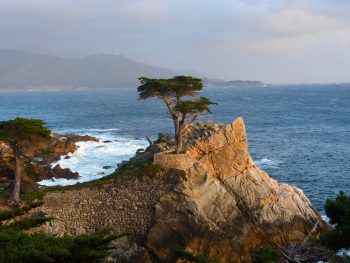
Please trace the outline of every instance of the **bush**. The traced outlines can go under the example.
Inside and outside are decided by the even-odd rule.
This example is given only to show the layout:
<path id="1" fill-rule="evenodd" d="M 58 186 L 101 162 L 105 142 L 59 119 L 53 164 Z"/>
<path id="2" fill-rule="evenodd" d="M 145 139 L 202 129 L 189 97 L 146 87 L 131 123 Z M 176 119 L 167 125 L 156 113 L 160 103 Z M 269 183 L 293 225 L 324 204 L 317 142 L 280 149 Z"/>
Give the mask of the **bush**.
<path id="1" fill-rule="evenodd" d="M 42 213 L 37 213 L 25 219 L 15 221 L 9 225 L 1 224 L 2 221 L 24 214 L 31 209 L 41 205 L 43 201 L 37 201 L 20 208 L 15 208 L 8 211 L 4 211 L 0 213 L 0 262 L 13 263 L 22 262 L 20 263 L 33 262 L 37 263 L 44 262 L 96 262 L 108 255 L 109 245 L 110 241 L 127 234 L 116 235 L 108 228 L 99 230 L 94 233 L 75 236 L 54 237 L 39 233 L 33 234 L 29 234 L 22 231 L 27 230 L 49 221 L 53 218 L 47 217 Z M 41 193 L 34 196 L 38 197 L 41 197 Z M 32 196 L 26 196 L 30 199 L 34 197 Z"/>
<path id="2" fill-rule="evenodd" d="M 253 263 L 272 263 L 277 262 L 280 257 L 281 257 L 281 254 L 276 248 L 268 246 L 267 247 L 263 247 L 252 252 L 251 254 Z"/>
<path id="3" fill-rule="evenodd" d="M 196 263 L 217 263 L 217 261 L 210 260 L 205 257 L 202 255 L 201 254 L 195 255 L 192 253 L 183 249 L 179 250 L 176 250 L 176 254 L 179 258 L 188 260 L 188 261 Z"/>
<path id="4" fill-rule="evenodd" d="M 39 216 L 35 216 L 33 217 L 21 220 L 19 220 L 7 225 L 1 225 L 0 227 L 0 231 L 8 229 L 19 230 L 27 230 L 38 226 L 41 225 L 46 222 L 51 220 L 53 219 L 49 217 Z"/>
<path id="5" fill-rule="evenodd" d="M 350 224 L 350 196 L 347 196 L 344 192 L 340 192 L 338 196 L 337 196 L 335 200 L 331 199 L 326 199 L 325 209 L 327 216 L 331 219 L 331 223 L 334 224 Z"/>
<path id="6" fill-rule="evenodd" d="M 164 169 L 158 164 L 148 163 L 144 163 L 140 168 L 140 174 L 143 178 L 143 176 L 147 176 L 151 177 L 158 176 Z"/>
<path id="7" fill-rule="evenodd" d="M 29 205 L 24 206 L 21 208 L 17 207 L 13 209 L 9 210 L 1 211 L 0 214 L 0 222 L 5 220 L 13 218 L 24 214 L 33 208 L 43 205 L 43 201 L 40 200 L 29 204 Z"/>
<path id="8" fill-rule="evenodd" d="M 15 263 L 20 262 L 24 263 L 29 262 L 34 262 L 38 263 L 45 262 L 97 262 L 102 258 L 108 255 L 109 245 L 110 241 L 111 241 L 118 237 L 112 233 L 110 229 L 103 229 L 99 230 L 94 233 L 77 236 L 73 236 L 55 237 L 42 234 L 27 234 L 15 228 L 10 227 L 5 229 L 0 229 L 0 262 Z"/>
<path id="9" fill-rule="evenodd" d="M 346 248 L 350 248 L 350 196 L 347 196 L 344 192 L 340 192 L 336 199 L 327 199 L 325 206 L 326 215 L 330 218 L 330 223 L 336 224 L 334 231 L 330 232 L 322 233 L 320 238 L 322 243 L 334 249 Z"/>

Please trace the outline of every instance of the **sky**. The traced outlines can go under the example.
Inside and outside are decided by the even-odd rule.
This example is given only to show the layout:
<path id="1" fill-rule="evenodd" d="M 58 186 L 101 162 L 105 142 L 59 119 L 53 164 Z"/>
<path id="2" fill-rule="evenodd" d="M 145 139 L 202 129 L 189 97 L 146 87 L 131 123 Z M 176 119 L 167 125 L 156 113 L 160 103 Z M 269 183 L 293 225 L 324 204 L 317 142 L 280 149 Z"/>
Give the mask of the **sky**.
<path id="1" fill-rule="evenodd" d="M 231 80 L 238 79 L 259 80 L 271 83 L 299 83 L 350 82 L 350 0 L 345 0 L 0 0 L 0 48 L 17 49 L 62 56 L 84 56 L 92 54 L 107 53 L 124 55 L 139 61 L 159 66 L 180 69 L 193 69 L 209 76 Z"/>

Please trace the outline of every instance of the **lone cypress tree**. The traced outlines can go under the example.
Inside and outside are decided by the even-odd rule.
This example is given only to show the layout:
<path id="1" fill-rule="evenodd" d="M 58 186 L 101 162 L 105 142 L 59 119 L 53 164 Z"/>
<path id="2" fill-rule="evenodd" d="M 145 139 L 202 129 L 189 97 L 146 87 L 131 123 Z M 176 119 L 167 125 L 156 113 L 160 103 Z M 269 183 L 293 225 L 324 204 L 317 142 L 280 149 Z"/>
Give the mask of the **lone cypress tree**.
<path id="1" fill-rule="evenodd" d="M 138 87 L 139 99 L 147 99 L 152 97 L 156 97 L 162 100 L 166 106 L 169 112 L 174 124 L 176 151 L 177 154 L 181 152 L 183 148 L 183 138 L 191 124 L 201 116 L 207 114 L 211 113 L 209 106 L 216 103 L 205 97 L 195 98 L 202 89 L 203 85 L 201 79 L 190 77 L 192 76 L 176 76 L 169 79 L 153 79 L 145 77 L 138 78 L 142 84 Z"/>
<path id="2" fill-rule="evenodd" d="M 42 141 L 48 141 L 50 138 L 51 131 L 44 126 L 44 122 L 42 120 L 21 118 L 17 118 L 13 120 L 3 121 L 0 122 L 0 140 L 7 142 L 12 149 L 15 157 L 15 182 L 13 191 L 11 195 L 10 200 L 13 204 L 20 204 L 20 194 L 23 160 L 23 156 L 22 158 L 23 150 L 27 147 L 33 147 L 37 142 Z"/>

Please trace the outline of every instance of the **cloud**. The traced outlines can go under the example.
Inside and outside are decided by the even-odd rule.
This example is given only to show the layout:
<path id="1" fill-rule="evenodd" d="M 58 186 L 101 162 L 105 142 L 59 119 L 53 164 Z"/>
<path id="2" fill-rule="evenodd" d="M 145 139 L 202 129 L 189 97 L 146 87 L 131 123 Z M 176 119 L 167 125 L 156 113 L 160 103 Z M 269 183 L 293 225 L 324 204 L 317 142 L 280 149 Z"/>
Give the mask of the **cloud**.
<path id="1" fill-rule="evenodd" d="M 321 15 L 314 15 L 303 10 L 292 9 L 290 10 L 285 10 L 277 14 L 264 19 L 257 25 L 255 30 L 259 32 L 261 36 L 251 40 L 247 43 L 246 48 L 257 51 L 259 50 L 274 53 L 284 52 L 286 55 L 291 54 L 303 54 L 309 51 L 316 46 L 320 46 L 322 45 L 329 48 L 334 48 L 345 47 L 349 45 L 350 29 L 349 25 L 341 23 L 334 18 Z"/>
<path id="2" fill-rule="evenodd" d="M 350 68 L 350 61 L 346 62 L 343 58 L 350 53 L 350 0 L 222 0 L 218 1 L 206 0 L 193 0 L 189 1 L 179 0 L 1 0 L 0 5 L 0 34 L 2 38 L 0 47 L 20 49 L 69 56 L 81 56 L 93 53 L 107 52 L 126 55 L 156 65 L 179 68 L 191 68 L 227 78 L 257 78 L 270 81 L 304 81 L 308 78 L 302 74 L 300 64 L 313 67 L 316 60 L 320 64 L 330 63 L 338 73 L 331 75 L 327 72 L 320 72 L 320 78 L 335 79 L 350 79 L 342 68 Z M 289 76 L 281 73 L 277 76 L 275 72 L 284 68 L 284 63 L 301 75 Z"/>
<path id="3" fill-rule="evenodd" d="M 326 31 L 337 30 L 339 26 L 334 20 L 329 17 L 320 15 L 314 15 L 310 13 L 303 10 L 293 9 L 285 10 L 274 16 L 267 18 L 263 23 L 259 24 L 258 28 L 266 31 L 279 33 L 286 34 L 297 34 L 316 33 Z"/>

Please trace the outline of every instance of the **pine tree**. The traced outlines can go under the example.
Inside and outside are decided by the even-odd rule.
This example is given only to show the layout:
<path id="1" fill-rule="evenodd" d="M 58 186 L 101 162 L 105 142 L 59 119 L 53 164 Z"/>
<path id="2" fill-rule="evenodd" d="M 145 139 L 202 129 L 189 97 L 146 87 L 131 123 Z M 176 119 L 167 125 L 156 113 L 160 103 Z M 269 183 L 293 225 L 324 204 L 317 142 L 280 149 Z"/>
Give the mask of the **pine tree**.
<path id="1" fill-rule="evenodd" d="M 21 118 L 17 118 L 13 120 L 1 121 L 0 124 L 0 140 L 7 142 L 12 149 L 15 159 L 15 182 L 13 191 L 10 198 L 10 202 L 14 204 L 20 204 L 20 199 L 21 179 L 23 171 L 23 150 L 26 148 L 35 146 L 38 142 L 43 141 L 48 141 L 50 138 L 51 131 L 44 126 L 44 122 L 42 120 Z"/>
<path id="2" fill-rule="evenodd" d="M 169 79 L 153 79 L 145 77 L 138 78 L 142 84 L 138 87 L 139 99 L 146 99 L 154 97 L 161 99 L 166 106 L 174 123 L 174 127 L 176 148 L 176 154 L 180 153 L 183 149 L 183 139 L 192 123 L 200 117 L 200 116 L 211 113 L 209 106 L 216 103 L 213 102 L 209 99 L 204 97 L 196 98 L 196 97 L 203 87 L 201 79 L 190 77 L 192 76 L 176 76 Z"/>

